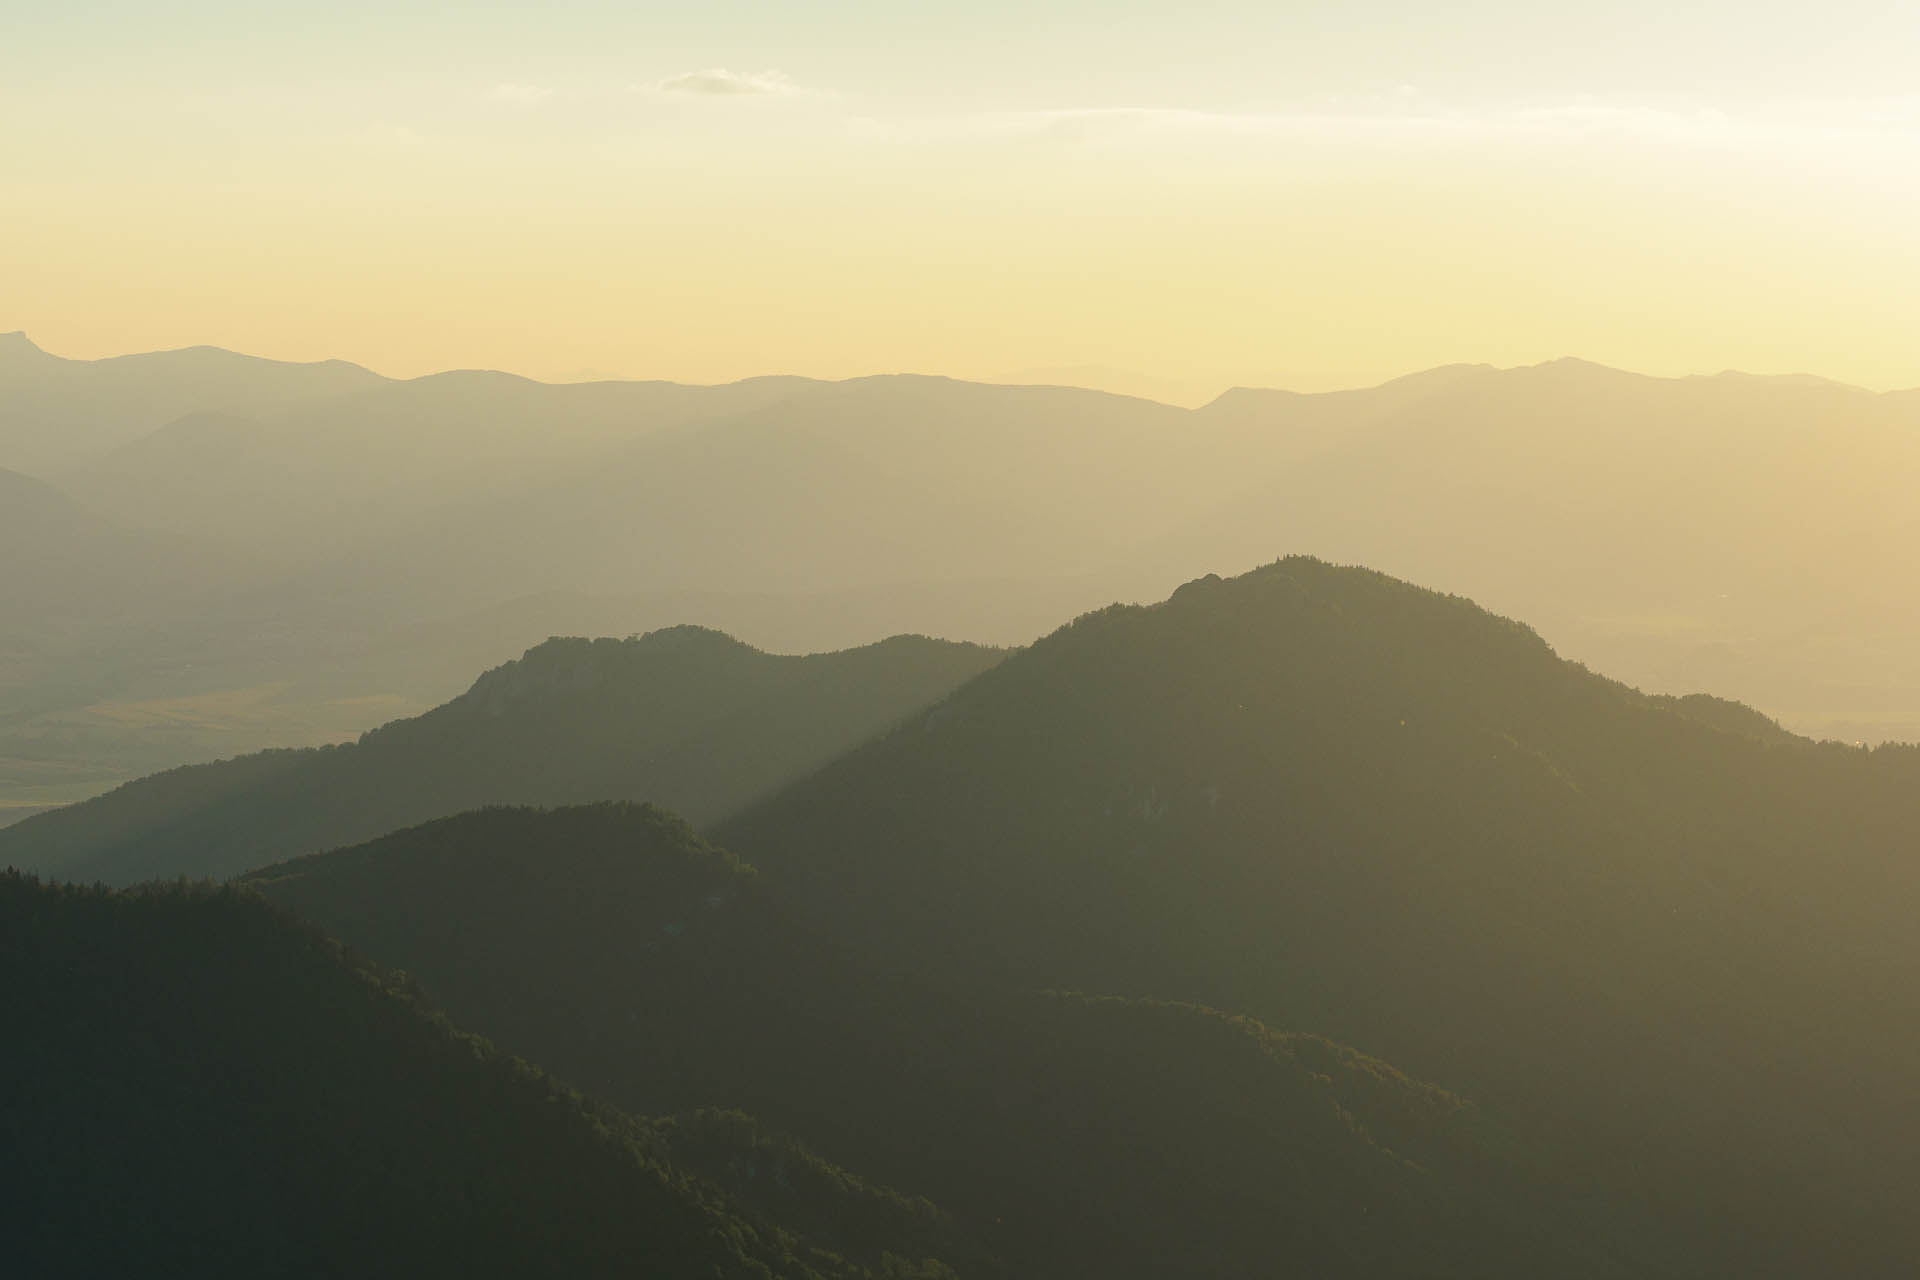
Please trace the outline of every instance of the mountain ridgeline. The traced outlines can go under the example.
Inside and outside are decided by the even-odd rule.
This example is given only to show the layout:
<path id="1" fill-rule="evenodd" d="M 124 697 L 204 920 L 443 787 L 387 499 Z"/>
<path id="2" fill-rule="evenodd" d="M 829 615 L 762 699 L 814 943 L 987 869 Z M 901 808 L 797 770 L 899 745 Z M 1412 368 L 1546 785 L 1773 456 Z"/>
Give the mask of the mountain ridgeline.
<path id="1" fill-rule="evenodd" d="M 454 1019 L 630 1112 L 704 1115 L 647 1148 L 667 1166 L 684 1157 L 706 1203 L 772 1238 L 880 1270 L 934 1257 L 966 1274 L 1428 1276 L 1898 1275 L 1920 1248 L 1905 1192 L 1920 1176 L 1920 1042 L 1902 1018 L 1919 978 L 1920 748 L 1815 743 L 1720 698 L 1647 696 L 1562 659 L 1526 626 L 1374 572 L 1295 556 L 1236 578 L 1194 580 L 1160 604 L 1095 611 L 1011 655 L 908 640 L 814 659 L 773 659 L 711 633 L 682 629 L 624 642 L 561 641 L 487 677 L 442 710 L 329 753 L 259 757 L 172 776 L 1 833 L 66 839 L 67 865 L 133 876 L 245 865 L 353 839 L 327 809 L 358 804 L 369 827 L 458 807 L 667 794 L 670 778 L 703 832 L 646 805 L 480 809 L 264 867 L 234 893 L 259 892 L 420 984 Z M 794 1189 L 843 1185 L 825 1173 L 762 1178 L 787 1145 L 861 1174 L 847 1202 Z M 867 665 L 888 648 L 915 677 L 887 685 Z M 596 796 L 565 789 L 582 774 L 642 784 Z M 829 745 L 817 720 L 833 708 L 845 735 Z M 137 1002 L 96 1020 L 120 1035 Z M 340 774 L 299 774 L 332 760 L 365 761 Z"/>
<path id="2" fill-rule="evenodd" d="M 18 331 L 0 335 L 0 466 L 44 477 L 64 472 L 139 439 L 181 417 L 194 412 L 263 413 L 303 401 L 329 398 L 383 383 L 385 378 L 343 361 L 292 363 L 256 358 L 207 346 L 90 360 L 67 359 L 44 352 Z"/>
<path id="3" fill-rule="evenodd" d="M 771 655 L 702 628 L 679 627 L 628 640 L 554 639 L 480 678 L 465 695 L 419 718 L 387 725 L 346 746 L 267 753 L 159 774 L 78 805 L 0 829 L 0 861 L 66 878 L 125 884 L 156 877 L 229 875 L 290 856 L 361 841 L 400 827 L 488 804 L 552 805 L 626 799 L 657 801 L 699 822 L 709 822 L 793 780 L 940 698 L 1002 657 L 1000 650 L 903 636 L 853 650 L 804 656 Z"/>
<path id="4" fill-rule="evenodd" d="M 1003 1256 L 1039 1263 L 1069 1211 L 1004 1170 L 1077 1169 L 1082 1223 L 1153 1223 L 1201 1275 L 1247 1267 L 1241 1246 L 1201 1242 L 1249 1240 L 1219 1217 L 1155 1217 L 1176 1192 L 1115 1155 L 1084 1166 L 1061 1154 L 1121 1121 L 1073 1111 L 1068 1087 L 1000 1095 L 985 1083 L 1045 1075 L 1010 1045 L 1046 1042 L 1013 992 L 1086 991 L 1122 1025 L 1208 1027 L 1206 1007 L 1355 1045 L 1471 1104 L 1518 1145 L 1484 1141 L 1544 1203 L 1422 1155 L 1442 1217 L 1402 1233 L 1424 1249 L 1378 1269 L 1446 1274 L 1442 1236 L 1484 1260 L 1560 1242 L 1551 1271 L 1880 1273 L 1915 1245 L 1902 1201 L 1920 1119 L 1906 1086 L 1920 1049 L 1888 1016 L 1920 976 L 1920 951 L 1903 924 L 1920 900 L 1905 853 L 1920 842 L 1920 751 L 1814 744 L 1718 699 L 1647 697 L 1560 659 L 1528 628 L 1378 574 L 1296 557 L 1233 580 L 1200 579 L 1161 604 L 1092 613 L 982 673 L 931 709 L 708 830 L 746 864 L 712 852 L 681 889 L 614 890 L 618 860 L 559 850 L 604 844 L 588 818 L 484 813 L 263 873 L 263 889 L 440 990 L 457 1016 L 632 1107 L 743 1106 L 850 1163 L 980 1221 L 1021 1222 L 1012 1202 L 1056 1205 L 994 1242 Z M 1136 1148 L 1155 1169 L 1191 1169 L 1222 1138 L 1197 1119 L 1191 1161 L 1159 1137 Z M 1044 1097 L 1073 1140 L 1033 1118 L 1005 1125 L 1009 1097 Z M 1217 1069 L 1190 1061 L 1162 1081 L 1185 1106 Z M 1169 1254 L 1109 1226 L 1114 1266 Z M 1111 1042 L 1067 1070 L 1091 1081 L 1098 1061 L 1152 1055 Z M 1333 1232 L 1323 1266 L 1359 1266 L 1345 1231 Z M 1245 1206 L 1237 1172 L 1210 1194 Z M 924 1113 L 973 1117 L 942 1130 Z M 508 971 L 547 974 L 514 990 Z M 1287 1183 L 1286 1204 L 1317 1203 Z"/>
<path id="5" fill-rule="evenodd" d="M 1811 378 L 1651 378 L 1568 359 L 1513 370 L 1455 364 L 1356 390 L 1310 394 L 1240 388 L 1194 410 L 1071 387 L 986 385 L 933 377 L 756 378 L 716 387 L 647 382 L 552 384 L 472 369 L 392 381 L 347 364 L 287 365 L 204 349 L 91 361 L 63 361 L 15 335 L 0 337 L 0 467 L 56 487 L 75 511 L 0 525 L 34 554 L 1 560 L 0 810 L 70 803 L 172 765 L 336 740 L 448 700 L 456 681 L 556 633 L 626 634 L 692 621 L 782 653 L 840 648 L 903 632 L 1017 646 L 1089 607 L 1158 598 L 1205 571 L 1240 572 L 1287 550 L 1373 566 L 1528 619 L 1564 653 L 1651 691 L 1708 693 L 1753 704 L 1799 733 L 1864 742 L 1920 739 L 1920 594 L 1899 590 L 1920 545 L 1920 394 L 1877 394 Z"/>

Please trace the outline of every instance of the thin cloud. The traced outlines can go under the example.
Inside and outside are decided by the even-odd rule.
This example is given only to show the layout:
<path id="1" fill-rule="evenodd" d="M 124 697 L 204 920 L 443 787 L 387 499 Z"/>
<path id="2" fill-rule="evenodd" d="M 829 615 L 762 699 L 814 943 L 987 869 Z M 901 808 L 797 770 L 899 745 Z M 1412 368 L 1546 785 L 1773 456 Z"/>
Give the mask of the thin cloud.
<path id="1" fill-rule="evenodd" d="M 734 72 L 723 68 L 712 68 L 680 74 L 659 82 L 654 88 L 667 93 L 718 96 L 736 96 L 792 94 L 800 91 L 787 77 L 776 71 L 753 73 Z"/>

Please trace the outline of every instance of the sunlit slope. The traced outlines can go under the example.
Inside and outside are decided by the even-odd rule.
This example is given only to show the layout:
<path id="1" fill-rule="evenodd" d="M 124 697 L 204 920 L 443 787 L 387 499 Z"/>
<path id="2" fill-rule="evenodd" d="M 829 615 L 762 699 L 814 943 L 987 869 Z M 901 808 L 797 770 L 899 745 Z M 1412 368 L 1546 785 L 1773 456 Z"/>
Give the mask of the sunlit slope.
<path id="1" fill-rule="evenodd" d="M 19 1275 L 371 1276 L 500 1275 L 801 1277 L 946 1274 L 917 1247 L 940 1234 L 936 1219 L 791 1149 L 784 1153 L 793 1194 L 765 1198 L 729 1170 L 762 1155 L 749 1123 L 643 1124 L 595 1104 L 422 1012 L 399 976 L 369 966 L 249 893 L 181 887 L 125 893 L 46 887 L 9 875 L 0 879 L 0 954 L 9 977 L 0 1004 L 12 1047 L 0 1062 L 0 1131 L 7 1149 L 8 1267 Z M 826 1222 L 835 1248 L 784 1229 L 768 1213 L 778 1203 Z"/>
<path id="2" fill-rule="evenodd" d="M 424 825 L 351 849 L 303 858 L 256 873 L 249 882 L 306 918 L 427 985 L 457 1019 L 630 1107 L 739 1106 L 799 1135 L 828 1156 L 944 1204 L 1020 1275 L 1202 1276 L 1258 1273 L 1280 1264 L 1314 1275 L 1619 1275 L 1677 1270 L 1662 1241 L 1610 1231 L 1620 1220 L 1468 1102 L 1343 1046 L 1191 1006 L 1008 990 L 959 972 L 929 984 L 895 973 L 854 934 L 819 935 L 799 925 L 751 869 L 652 808 L 601 806 L 551 811 L 488 810 Z"/>
<path id="3" fill-rule="evenodd" d="M 184 874 L 223 876 L 293 855 L 363 840 L 401 826 L 487 804 L 558 804 L 617 799 L 658 800 L 707 822 L 771 791 L 928 705 L 1001 658 L 998 650 L 903 636 L 857 649 L 806 656 L 773 655 L 701 628 L 681 627 L 627 640 L 552 640 L 480 678 L 466 694 L 416 719 L 395 722 L 341 747 L 263 754 L 157 774 L 93 800 L 0 829 L 0 860 L 66 878 L 124 883 Z"/>
<path id="4" fill-rule="evenodd" d="M 1895 1188 L 1910 1184 L 1920 1123 L 1908 1084 L 1920 1050 L 1899 1014 L 1920 976 L 1920 950 L 1907 923 L 1920 905 L 1920 751 L 1815 746 L 1711 705 L 1653 701 L 1559 659 L 1527 628 L 1378 574 L 1294 558 L 1229 581 L 1198 580 L 1154 608 L 1117 607 L 1081 619 L 974 681 L 926 715 L 714 830 L 825 930 L 862 935 L 914 970 L 996 972 L 1007 982 L 1199 1001 L 1354 1043 L 1513 1117 L 1608 1185 L 1649 1196 L 1678 1222 L 1705 1223 L 1754 1243 L 1749 1265 L 1879 1264 L 1916 1244 Z M 1787 1205 L 1797 1214 L 1792 1240 L 1772 1235 Z"/>

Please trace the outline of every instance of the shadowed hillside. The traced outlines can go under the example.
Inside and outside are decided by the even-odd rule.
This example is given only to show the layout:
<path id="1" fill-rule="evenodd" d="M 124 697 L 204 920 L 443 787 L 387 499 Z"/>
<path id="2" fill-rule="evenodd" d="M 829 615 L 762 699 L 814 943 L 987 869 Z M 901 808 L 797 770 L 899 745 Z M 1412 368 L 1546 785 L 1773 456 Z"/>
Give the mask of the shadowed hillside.
<path id="1" fill-rule="evenodd" d="M 682 626 L 627 640 L 553 640 L 482 676 L 465 695 L 423 716 L 387 725 L 346 746 L 276 752 L 157 774 L 80 805 L 31 818 L 0 831 L 0 860 L 67 878 L 123 883 L 182 874 L 224 876 L 295 854 L 359 841 L 407 824 L 487 804 L 563 804 L 616 799 L 658 800 L 704 823 L 765 794 L 927 706 L 1000 659 L 1000 651 L 904 636 L 856 649 L 801 657 L 766 654 L 712 631 Z"/>
<path id="2" fill-rule="evenodd" d="M 1895 1188 L 1910 1181 L 1920 1124 L 1908 1085 L 1920 1047 L 1893 1014 L 1920 979 L 1920 952 L 1906 923 L 1920 902 L 1910 851 L 1920 846 L 1920 751 L 1852 749 L 1717 727 L 1725 711 L 1655 701 L 1560 660 L 1527 628 L 1376 574 L 1295 558 L 1230 581 L 1198 580 L 1155 608 L 1118 607 L 1085 617 L 984 675 L 928 714 L 714 830 L 825 931 L 862 938 L 916 971 L 995 973 L 1005 982 L 1199 1001 L 1353 1042 L 1496 1109 L 1612 1186 L 1648 1196 L 1676 1221 L 1710 1221 L 1753 1245 L 1748 1267 L 1880 1266 L 1915 1243 Z"/>
<path id="3" fill-rule="evenodd" d="M 374 1276 L 468 1275 L 934 1277 L 954 1274 L 914 1249 L 945 1232 L 933 1210 L 872 1189 L 793 1146 L 768 1143 L 743 1116 L 642 1123 L 587 1102 L 530 1067 L 423 1014 L 399 977 L 368 966 L 248 893 L 184 887 L 125 893 L 46 887 L 10 874 L 0 879 L 0 958 L 8 975 L 0 1007 L 13 1046 L 0 1062 L 0 1138 L 6 1143 L 7 1265 L 19 1275 Z M 765 1198 L 736 1169 L 762 1153 L 784 1160 L 786 1190 Z M 846 1254 L 782 1228 L 767 1213 L 771 1204 L 812 1217 Z"/>
<path id="4" fill-rule="evenodd" d="M 454 1016 L 630 1108 L 741 1107 L 795 1133 L 829 1156 L 941 1202 L 1021 1275 L 1220 1276 L 1263 1272 L 1275 1259 L 1313 1275 L 1621 1275 L 1662 1271 L 1660 1242 L 1619 1230 L 1618 1216 L 1570 1196 L 1539 1158 L 1468 1102 L 1337 1044 L 1190 1006 L 1006 990 L 954 976 L 931 985 L 899 977 L 850 942 L 799 928 L 750 867 L 696 839 L 684 824 L 651 808 L 598 807 L 551 811 L 487 810 L 425 825 L 349 850 L 300 858 L 249 877 L 267 895 L 425 984 Z"/>

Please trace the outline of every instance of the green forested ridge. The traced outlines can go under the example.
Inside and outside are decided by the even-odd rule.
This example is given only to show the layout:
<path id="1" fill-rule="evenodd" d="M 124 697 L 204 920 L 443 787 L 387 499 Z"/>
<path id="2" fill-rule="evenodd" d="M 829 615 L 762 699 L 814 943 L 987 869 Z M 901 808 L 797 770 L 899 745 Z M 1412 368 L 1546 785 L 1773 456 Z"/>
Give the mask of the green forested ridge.
<path id="1" fill-rule="evenodd" d="M 1200 1002 L 1332 1036 L 1462 1092 L 1527 1134 L 1593 1187 L 1640 1199 L 1747 1271 L 1884 1270 L 1920 1247 L 1902 1192 L 1920 1173 L 1920 1106 L 1911 1090 L 1920 1044 L 1902 1015 L 1920 978 L 1920 941 L 1908 926 L 1920 904 L 1920 750 L 1863 750 L 1715 726 L 1727 716 L 1650 699 L 1561 660 L 1527 628 L 1374 573 L 1294 558 L 1230 581 L 1198 580 L 1158 607 L 1116 607 L 1083 618 L 975 680 L 939 707 L 713 831 L 815 926 L 871 944 L 906 969 L 995 975 L 1006 986 L 1054 986 Z"/>
<path id="2" fill-rule="evenodd" d="M 751 868 L 697 838 L 682 822 L 648 807 L 598 806 L 553 811 L 489 810 L 423 825 L 347 851 L 311 856 L 256 873 L 250 882 L 285 905 L 420 980 L 457 1020 L 533 1056 L 597 1094 L 641 1110 L 742 1107 L 838 1160 L 940 1203 L 1018 1274 L 1229 1275 L 1261 1271 L 1278 1253 L 1308 1274 L 1341 1275 L 1634 1274 L 1633 1259 L 1659 1250 L 1614 1207 L 1583 1205 L 1510 1133 L 1467 1102 L 1339 1045 L 1184 1004 L 1012 991 L 953 972 L 933 981 L 875 965 L 858 940 L 799 928 Z"/>
<path id="3" fill-rule="evenodd" d="M 11 872 L 0 879 L 0 1016 L 10 1035 L 0 1062 L 0 1149 L 4 1149 L 5 1261 L 8 1275 L 397 1276 L 447 1275 L 933 1277 L 953 1274 L 921 1248 L 954 1238 L 937 1210 L 867 1186 L 790 1143 L 777 1149 L 783 1185 L 772 1195 L 744 1168 L 770 1147 L 745 1116 L 638 1122 L 596 1104 L 421 1011 L 403 976 L 381 972 L 248 892 L 184 885 L 123 892 L 43 885 Z M 819 1234 L 797 1234 L 779 1221 L 790 1210 Z"/>
<path id="4" fill-rule="evenodd" d="M 346 746 L 256 755 L 169 771 L 124 786 L 102 797 L 0 829 L 0 861 L 71 879 L 121 884 L 182 874 L 224 876 L 300 853 L 354 843 L 409 824 L 488 804 L 561 804 L 624 799 L 657 801 L 700 821 L 712 820 L 808 771 L 941 696 L 999 659 L 998 650 L 904 636 L 835 654 L 771 655 L 702 628 L 677 627 L 626 640 L 555 639 L 482 676 L 465 695 L 418 718 L 389 724 Z"/>

